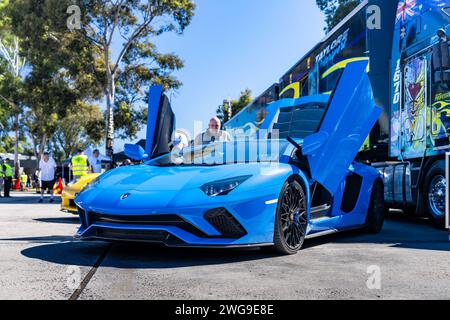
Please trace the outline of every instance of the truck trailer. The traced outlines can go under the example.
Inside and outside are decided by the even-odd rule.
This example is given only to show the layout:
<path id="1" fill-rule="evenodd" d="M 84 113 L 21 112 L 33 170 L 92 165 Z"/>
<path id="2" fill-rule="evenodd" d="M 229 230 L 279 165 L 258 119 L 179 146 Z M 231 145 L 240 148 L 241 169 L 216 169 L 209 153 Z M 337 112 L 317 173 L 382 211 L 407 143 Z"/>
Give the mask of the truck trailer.
<path id="1" fill-rule="evenodd" d="M 434 224 L 441 227 L 445 225 L 447 180 L 446 175 L 445 154 L 450 151 L 450 64 L 449 51 L 450 29 L 450 0 L 403 0 L 397 1 L 365 0 L 297 63 L 273 85 L 227 123 L 226 127 L 233 128 L 235 135 L 256 133 L 267 115 L 267 105 L 277 100 L 319 94 L 331 94 L 345 67 L 350 63 L 363 60 L 370 61 L 367 70 L 371 80 L 377 105 L 383 109 L 383 114 L 360 150 L 358 160 L 371 165 L 382 173 L 385 186 L 385 200 L 390 208 L 401 209 L 407 213 L 428 215 Z M 381 19 L 377 23 L 367 24 L 374 19 Z"/>

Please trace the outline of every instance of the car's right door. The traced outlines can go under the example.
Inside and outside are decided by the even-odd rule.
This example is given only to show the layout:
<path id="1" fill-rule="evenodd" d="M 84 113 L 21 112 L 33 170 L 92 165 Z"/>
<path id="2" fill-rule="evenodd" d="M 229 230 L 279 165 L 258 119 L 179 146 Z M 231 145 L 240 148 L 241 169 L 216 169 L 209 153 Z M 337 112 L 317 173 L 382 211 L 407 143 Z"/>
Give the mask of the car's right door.
<path id="1" fill-rule="evenodd" d="M 339 186 L 348 174 L 348 170 L 373 127 L 381 114 L 381 109 L 376 106 L 369 77 L 366 71 L 367 67 L 367 61 L 359 61 L 347 65 L 330 100 L 328 108 L 317 133 L 305 138 L 303 144 L 303 152 L 308 160 L 312 178 L 321 184 L 333 194 L 335 194 Z"/>

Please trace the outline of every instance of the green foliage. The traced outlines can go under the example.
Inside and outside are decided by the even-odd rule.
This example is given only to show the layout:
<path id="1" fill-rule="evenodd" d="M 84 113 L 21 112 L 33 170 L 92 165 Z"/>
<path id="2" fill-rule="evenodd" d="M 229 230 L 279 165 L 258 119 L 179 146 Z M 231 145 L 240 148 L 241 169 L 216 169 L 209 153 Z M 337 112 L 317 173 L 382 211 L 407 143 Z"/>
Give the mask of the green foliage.
<path id="1" fill-rule="evenodd" d="M 7 15 L 11 21 L 9 27 L 20 40 L 21 53 L 27 60 L 30 67 L 22 84 L 23 124 L 32 142 L 35 156 L 49 148 L 48 143 L 56 139 L 56 135 L 61 133 L 68 121 L 74 121 L 73 116 L 77 116 L 79 111 L 77 107 L 82 104 L 86 105 L 100 97 L 102 91 L 97 84 L 100 73 L 95 73 L 97 61 L 95 57 L 95 50 L 90 43 L 74 33 L 68 32 L 66 24 L 66 9 L 73 2 L 62 0 L 17 0 L 4 10 L 3 14 Z M 64 151 L 69 150 L 74 138 L 65 144 L 59 144 Z M 9 85 L 10 81 L 0 81 L 0 94 L 2 85 L 19 88 L 17 84 L 13 86 Z M 84 128 L 80 127 L 77 139 L 83 141 Z M 86 109 L 82 109 L 85 114 L 89 114 Z M 99 141 L 98 136 L 92 140 Z"/>
<path id="2" fill-rule="evenodd" d="M 0 97 L 0 142 L 8 135 L 8 133 L 11 129 L 9 121 L 13 113 L 13 109 L 10 103 L 6 100 Z M 0 59 L 0 95 L 4 90 L 6 81 L 7 67 L 4 61 Z"/>
<path id="3" fill-rule="evenodd" d="M 229 105 L 221 105 L 217 110 L 217 115 L 222 122 L 225 123 L 229 121 L 230 119 L 230 113 L 231 113 L 231 117 L 235 116 L 236 115 L 243 109 L 251 103 L 253 99 L 252 96 L 252 91 L 248 88 L 246 89 L 240 93 L 240 97 L 236 100 L 231 100 L 231 112 L 230 112 L 229 107 Z"/>
<path id="4" fill-rule="evenodd" d="M 151 84 L 163 84 L 166 90 L 178 89 L 182 83 L 172 76 L 173 72 L 183 67 L 183 63 L 179 57 L 174 54 L 165 54 L 158 52 L 154 44 L 155 37 L 167 32 L 174 32 L 181 34 L 190 23 L 194 14 L 195 5 L 192 0 L 138 0 L 128 1 L 122 0 L 114 1 L 86 0 L 79 3 L 83 13 L 82 29 L 80 33 L 100 51 L 99 57 L 104 63 L 105 76 L 101 81 L 101 87 L 105 95 L 107 111 L 113 109 L 114 121 L 117 136 L 123 137 L 134 137 L 139 130 L 143 122 L 140 118 L 142 109 L 142 103 L 146 96 L 145 92 Z M 107 139 L 107 148 L 112 144 Z M 116 52 L 112 50 L 118 48 Z"/>
<path id="5" fill-rule="evenodd" d="M 140 43 L 132 45 L 123 60 L 124 66 L 118 75 L 116 91 L 116 102 L 114 106 L 114 123 L 116 130 L 116 136 L 122 139 L 135 139 L 140 129 L 145 123 L 147 119 L 145 114 L 148 98 L 148 89 L 151 85 L 156 84 L 162 85 L 167 89 L 171 89 L 175 90 L 181 87 L 181 82 L 171 75 L 172 71 L 180 69 L 184 67 L 183 61 L 177 56 L 173 54 L 160 54 L 152 43 Z M 153 66 L 148 65 L 148 61 L 154 61 Z"/>
<path id="6" fill-rule="evenodd" d="M 20 105 L 20 135 L 28 134 L 35 156 L 49 148 L 62 157 L 68 156 L 74 149 L 87 144 L 98 144 L 105 135 L 105 117 L 96 105 L 106 102 L 108 108 L 114 109 L 114 123 L 117 129 L 115 135 L 124 138 L 134 138 L 146 120 L 145 111 L 148 87 L 153 84 L 162 84 L 166 90 L 177 90 L 182 84 L 172 73 L 184 67 L 183 61 L 176 55 L 159 52 L 153 43 L 155 37 L 167 32 L 182 33 L 193 18 L 195 5 L 192 0 L 78 0 L 18 0 L 10 1 L 2 0 L 0 4 L 0 38 L 18 37 L 20 44 L 20 53 L 28 62 L 26 75 L 19 79 L 13 79 L 3 72 L 5 66 L 0 63 L 0 93 L 5 98 L 0 100 L 0 137 L 5 137 L 4 148 L 10 149 L 8 137 L 12 129 L 12 118 Z M 82 30 L 70 32 L 67 26 L 67 7 L 75 3 L 81 8 Z"/>
<path id="7" fill-rule="evenodd" d="M 325 31 L 329 32 L 337 25 L 354 9 L 361 3 L 361 0 L 316 0 L 317 5 L 321 11 L 325 14 L 325 19 L 327 26 L 325 29 Z"/>
<path id="8" fill-rule="evenodd" d="M 52 141 L 55 147 L 59 146 L 62 151 L 63 151 L 61 155 L 66 159 L 78 149 L 84 149 L 89 146 L 96 145 L 100 143 L 104 135 L 104 117 L 99 107 L 87 104 L 82 102 L 78 102 L 67 112 L 65 117 L 61 119 L 55 133 L 52 137 Z M 58 150 L 59 148 L 54 148 Z"/>

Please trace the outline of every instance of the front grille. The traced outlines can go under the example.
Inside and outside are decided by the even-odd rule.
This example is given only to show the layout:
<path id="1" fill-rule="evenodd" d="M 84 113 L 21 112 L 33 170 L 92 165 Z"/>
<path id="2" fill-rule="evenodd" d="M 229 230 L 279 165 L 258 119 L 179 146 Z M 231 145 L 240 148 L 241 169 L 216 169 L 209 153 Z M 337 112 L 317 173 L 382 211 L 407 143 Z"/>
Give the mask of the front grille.
<path id="1" fill-rule="evenodd" d="M 205 213 L 205 219 L 216 229 L 221 233 L 223 238 L 240 238 L 246 235 L 247 233 L 243 226 L 237 221 L 235 217 L 224 208 L 219 208 L 210 210 Z"/>
<path id="2" fill-rule="evenodd" d="M 183 241 L 175 237 L 169 233 L 165 231 L 157 230 L 120 230 L 102 227 L 96 230 L 96 237 L 106 239 L 112 239 L 122 241 L 136 241 L 155 242 L 164 243 L 170 245 L 180 245 L 184 243 Z"/>
<path id="3" fill-rule="evenodd" d="M 121 215 L 116 215 L 102 214 L 94 212 L 89 212 L 89 224 L 102 223 L 122 224 L 148 226 L 156 225 L 161 226 L 173 226 L 177 227 L 198 237 L 206 239 L 207 235 L 199 229 L 177 215 L 133 215 L 129 216 Z"/>
<path id="4" fill-rule="evenodd" d="M 103 222 L 110 223 L 116 223 L 136 225 L 156 225 L 154 224 L 163 225 L 170 225 L 183 222 L 185 221 L 176 215 L 134 215 L 136 216 L 112 215 L 102 214 L 94 212 L 89 212 L 89 219 L 91 223 Z"/>

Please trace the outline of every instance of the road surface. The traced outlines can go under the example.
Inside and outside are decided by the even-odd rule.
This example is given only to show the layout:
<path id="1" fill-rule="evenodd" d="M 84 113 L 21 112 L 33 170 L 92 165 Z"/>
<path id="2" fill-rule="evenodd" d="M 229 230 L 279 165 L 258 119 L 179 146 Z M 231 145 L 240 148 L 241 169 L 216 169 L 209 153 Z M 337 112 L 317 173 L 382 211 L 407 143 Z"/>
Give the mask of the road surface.
<path id="1" fill-rule="evenodd" d="M 212 250 L 172 249 L 132 244 L 108 244 L 100 242 L 79 242 L 72 237 L 78 226 L 78 217 L 59 211 L 59 201 L 55 204 L 38 204 L 36 195 L 15 193 L 13 199 L 0 199 L 0 299 L 226 299 L 446 299 L 450 299 L 450 245 L 446 231 L 437 230 L 428 224 L 426 219 L 410 218 L 400 214 L 391 214 L 382 233 L 378 235 L 368 235 L 355 231 L 306 241 L 305 248 L 296 256 L 278 256 L 255 249 L 237 250 Z"/>

